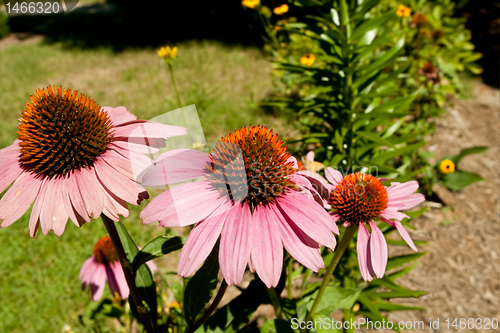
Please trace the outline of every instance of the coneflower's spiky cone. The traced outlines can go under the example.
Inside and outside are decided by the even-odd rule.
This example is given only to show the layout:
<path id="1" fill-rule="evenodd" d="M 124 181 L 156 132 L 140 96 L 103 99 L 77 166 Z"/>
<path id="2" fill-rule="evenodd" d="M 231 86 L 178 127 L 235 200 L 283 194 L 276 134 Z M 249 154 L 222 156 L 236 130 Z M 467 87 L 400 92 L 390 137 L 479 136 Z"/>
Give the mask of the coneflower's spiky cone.
<path id="1" fill-rule="evenodd" d="M 142 154 L 158 151 L 168 137 L 186 134 L 188 129 L 139 120 L 124 107 L 101 107 L 92 99 L 71 89 L 50 87 L 37 90 L 23 110 L 18 124 L 18 139 L 10 146 L 0 150 L 0 193 L 12 185 L 0 200 L 0 227 L 7 227 L 20 218 L 34 203 L 29 223 L 30 236 L 34 237 L 40 227 L 45 235 L 51 230 L 60 237 L 64 230 L 69 217 L 78 227 L 103 214 L 117 222 L 120 215 L 128 217 L 128 203 L 138 204 L 149 195 L 136 181 L 136 177 L 151 164 L 151 160 Z"/>
<path id="2" fill-rule="evenodd" d="M 252 212 L 259 203 L 264 205 L 282 195 L 286 190 L 295 188 L 295 184 L 289 179 L 296 171 L 290 158 L 290 154 L 286 153 L 286 147 L 274 132 L 262 126 L 248 126 L 237 130 L 225 136 L 216 144 L 210 157 L 212 162 L 207 167 L 210 173 L 210 178 L 215 188 L 224 193 L 228 193 L 234 202 L 245 201 L 250 207 Z"/>
<path id="3" fill-rule="evenodd" d="M 64 176 L 70 171 L 85 167 L 91 167 L 99 156 L 107 150 L 112 138 L 111 130 L 113 125 L 106 112 L 92 99 L 71 89 L 53 88 L 49 86 L 47 89 L 38 89 L 35 94 L 30 97 L 30 102 L 26 103 L 20 118 L 18 128 L 18 136 L 21 156 L 20 160 L 25 168 L 31 170 L 37 174 L 51 178 L 55 176 Z"/>
<path id="4" fill-rule="evenodd" d="M 98 240 L 98 241 L 94 246 L 93 250 L 93 254 L 94 258 L 97 263 L 103 263 L 103 264 L 115 262 L 119 260 L 118 256 L 111 240 L 109 236 L 104 236 Z"/>
<path id="5" fill-rule="evenodd" d="M 152 200 L 140 214 L 144 224 L 159 221 L 162 227 L 184 226 L 197 223 L 191 232 L 181 252 L 179 260 L 178 273 L 182 276 L 189 276 L 197 270 L 210 253 L 220 237 L 219 261 L 222 274 L 229 285 L 239 283 L 251 258 L 251 267 L 268 287 L 277 285 L 281 277 L 284 247 L 293 258 L 315 272 L 324 267 L 319 248 L 324 245 L 333 249 L 337 243 L 333 234 L 339 231 L 330 216 L 314 198 L 319 196 L 309 181 L 297 173 L 297 161 L 286 152 L 286 147 L 276 134 L 262 126 L 249 126 L 237 130 L 223 137 L 209 154 L 194 150 L 181 149 L 169 152 L 160 157 L 155 166 L 145 173 L 143 180 L 150 186 L 169 185 L 189 180 L 203 179 L 171 187 Z"/>
<path id="6" fill-rule="evenodd" d="M 330 198 L 332 208 L 337 215 L 345 221 L 349 221 L 356 224 L 372 221 L 379 216 L 381 212 L 387 208 L 388 199 L 386 189 L 377 178 L 370 175 L 359 173 L 355 173 L 347 176 L 339 183 L 331 193 Z"/>

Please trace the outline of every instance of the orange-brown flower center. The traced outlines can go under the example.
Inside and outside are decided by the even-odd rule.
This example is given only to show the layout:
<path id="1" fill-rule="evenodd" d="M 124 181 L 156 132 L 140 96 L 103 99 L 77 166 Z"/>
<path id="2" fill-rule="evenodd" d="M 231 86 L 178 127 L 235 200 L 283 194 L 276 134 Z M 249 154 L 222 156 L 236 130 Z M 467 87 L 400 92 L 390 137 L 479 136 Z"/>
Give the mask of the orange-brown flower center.
<path id="1" fill-rule="evenodd" d="M 215 146 L 211 155 L 212 164 L 207 166 L 213 186 L 223 194 L 229 193 L 232 201 L 237 202 L 245 201 L 253 211 L 257 205 L 268 203 L 295 186 L 294 182 L 290 181 L 289 176 L 296 172 L 292 162 L 286 162 L 291 155 L 286 152 L 287 148 L 274 132 L 262 126 L 248 126 L 237 130 L 223 137 Z"/>
<path id="2" fill-rule="evenodd" d="M 111 262 L 119 261 L 119 259 L 115 249 L 109 236 L 104 236 L 98 240 L 94 247 L 93 252 L 94 259 L 97 263 L 104 264 L 113 263 Z"/>
<path id="3" fill-rule="evenodd" d="M 347 221 L 351 223 L 358 224 L 362 222 L 368 222 L 379 216 L 381 212 L 387 208 L 388 198 L 387 193 L 385 188 L 378 179 L 370 175 L 359 173 L 355 173 L 347 176 L 336 187 L 332 192 L 330 196 L 330 202 L 335 212 L 343 221 Z"/>
<path id="4" fill-rule="evenodd" d="M 111 140 L 111 130 L 112 124 L 108 116 L 95 101 L 90 98 L 70 89 L 50 87 L 46 89 L 38 89 L 34 95 L 30 96 L 30 102 L 26 103 L 21 115 L 18 127 L 18 135 L 20 150 L 20 160 L 24 167 L 44 177 L 64 176 L 73 170 L 93 165 L 97 157 L 103 154 Z"/>

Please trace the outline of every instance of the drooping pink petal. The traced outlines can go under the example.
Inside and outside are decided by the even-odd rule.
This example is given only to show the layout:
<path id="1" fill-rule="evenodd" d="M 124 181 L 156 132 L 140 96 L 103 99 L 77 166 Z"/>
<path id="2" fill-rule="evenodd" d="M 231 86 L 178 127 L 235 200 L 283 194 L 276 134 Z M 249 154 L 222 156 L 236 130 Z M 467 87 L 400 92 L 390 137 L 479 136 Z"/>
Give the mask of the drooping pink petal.
<path id="1" fill-rule="evenodd" d="M 240 283 L 249 260 L 252 247 L 252 236 L 253 222 L 251 212 L 247 204 L 236 203 L 229 211 L 221 234 L 221 238 L 219 256 L 219 262 L 222 275 L 229 285 L 235 284 L 236 285 Z"/>
<path id="2" fill-rule="evenodd" d="M 101 187 L 96 178 L 95 172 L 93 170 L 91 171 L 85 168 L 79 169 L 81 170 L 76 170 L 73 174 L 76 180 L 77 185 L 88 216 L 91 216 L 95 219 L 99 217 L 102 211 L 104 203 L 103 193 L 102 192 Z M 75 204 L 75 203 L 72 199 L 72 203 Z M 77 199 L 76 195 L 74 199 Z"/>
<path id="3" fill-rule="evenodd" d="M 46 181 L 45 186 L 46 189 L 44 203 L 40 215 L 40 223 L 43 234 L 46 235 L 52 229 L 57 236 L 61 236 L 64 231 L 68 216 L 64 207 L 62 183 L 60 179 L 53 179 Z"/>
<path id="4" fill-rule="evenodd" d="M 283 247 L 279 230 L 274 219 L 274 215 L 270 212 L 272 203 L 267 207 L 257 206 L 253 213 L 253 237 L 251 255 L 253 265 L 259 277 L 268 288 L 276 287 L 280 279 L 283 263 Z"/>
<path id="5" fill-rule="evenodd" d="M 128 209 L 127 202 L 119 198 L 112 193 L 108 192 L 107 190 L 103 189 L 104 197 L 104 202 L 103 213 L 108 217 L 117 223 L 120 219 L 120 215 L 124 217 L 128 217 L 129 213 Z"/>
<path id="6" fill-rule="evenodd" d="M 127 108 L 122 106 L 113 108 L 113 107 L 106 106 L 101 108 L 103 109 L 108 115 L 110 119 L 113 123 L 116 126 L 127 122 L 136 120 L 137 118 L 134 114 L 130 113 Z"/>
<path id="7" fill-rule="evenodd" d="M 111 150 L 117 153 L 122 157 L 127 160 L 130 164 L 132 169 L 132 179 L 140 182 L 143 174 L 147 168 L 153 165 L 153 160 L 144 154 L 126 150 L 120 147 L 113 145 Z M 102 156 L 106 157 L 107 152 Z"/>
<path id="8" fill-rule="evenodd" d="M 381 216 L 382 216 L 387 219 L 394 219 L 400 221 L 405 218 L 409 218 L 408 215 L 405 214 L 397 211 L 397 208 L 391 207 L 389 207 L 382 212 L 381 211 Z"/>
<path id="9" fill-rule="evenodd" d="M 117 261 L 109 264 L 105 266 L 106 270 L 107 280 L 113 298 L 117 292 L 122 299 L 127 299 L 129 295 L 129 288 L 127 284 L 126 280 L 121 264 Z"/>
<path id="10" fill-rule="evenodd" d="M 154 262 L 150 260 L 151 261 L 146 262 L 146 264 L 149 268 L 152 274 L 153 274 L 158 271 L 158 267 L 157 266 Z"/>
<path id="11" fill-rule="evenodd" d="M 293 167 L 296 169 L 298 169 L 298 163 L 296 158 L 292 156 L 291 156 L 286 160 L 285 164 L 289 163 L 291 162 Z"/>
<path id="12" fill-rule="evenodd" d="M 229 201 L 228 195 L 222 197 L 219 191 L 214 190 L 210 182 L 196 182 L 181 185 L 173 188 L 162 193 L 152 200 L 141 213 L 141 217 L 144 223 L 151 223 L 155 221 L 159 221 L 161 226 L 167 227 L 184 226 L 198 222 L 204 219 L 209 215 L 223 203 Z"/>
<path id="13" fill-rule="evenodd" d="M 4 149 L 0 150 L 0 194 L 19 177 L 23 171 L 19 163 L 19 148 L 17 143 Z"/>
<path id="14" fill-rule="evenodd" d="M 277 199 L 278 205 L 295 224 L 310 237 L 321 244 L 334 249 L 336 243 L 335 238 L 331 232 L 334 232 L 338 234 L 338 229 L 328 213 L 319 205 L 291 191 L 285 195 L 287 197 L 281 197 Z"/>
<path id="15" fill-rule="evenodd" d="M 368 254 L 369 254 L 369 245 L 370 235 L 363 221 L 359 225 L 357 241 L 357 250 L 358 260 L 360 271 L 362 276 L 365 281 L 372 281 L 373 277 L 373 273 L 369 268 L 371 268 L 371 259 Z"/>
<path id="16" fill-rule="evenodd" d="M 47 180 L 45 178 L 42 182 L 39 192 L 35 200 L 31 213 L 30 217 L 29 224 L 30 237 L 35 238 L 37 232 L 38 232 L 40 225 L 40 215 L 43 205 L 45 197 L 46 188 L 45 184 Z"/>
<path id="17" fill-rule="evenodd" d="M 316 272 L 325 266 L 320 251 L 320 245 L 304 233 L 288 216 L 283 214 L 275 205 L 270 205 L 270 214 L 273 214 L 273 219 L 275 222 L 280 233 L 282 243 L 289 254 L 304 266 Z"/>
<path id="18" fill-rule="evenodd" d="M 138 138 L 143 139 L 146 141 L 152 138 L 165 138 L 183 135 L 187 134 L 187 128 L 176 126 L 168 125 L 140 120 L 137 120 L 122 124 L 114 129 L 114 134 L 113 132 L 115 138 L 121 137 L 126 138 Z"/>
<path id="19" fill-rule="evenodd" d="M 140 204 L 140 193 L 145 192 L 145 190 L 132 180 L 118 172 L 116 172 L 114 168 L 104 161 L 95 163 L 94 169 L 102 186 L 113 194 L 129 203 L 136 204 Z"/>
<path id="20" fill-rule="evenodd" d="M 379 279 L 383 277 L 385 273 L 386 268 L 388 259 L 388 250 L 386 241 L 382 231 L 376 226 L 377 225 L 370 220 L 369 225 L 371 229 L 370 244 L 370 251 L 372 267 L 375 274 Z"/>
<path id="21" fill-rule="evenodd" d="M 396 228 L 402 237 L 410 247 L 412 249 L 416 252 L 418 252 L 418 251 L 412 239 L 404 227 L 401 222 L 388 220 L 389 219 L 379 218 L 382 220 L 392 226 Z"/>
<path id="22" fill-rule="evenodd" d="M 210 158 L 208 154 L 192 149 L 176 149 L 160 155 L 156 161 L 155 165 L 149 168 L 148 169 L 142 178 L 142 184 L 145 186 L 160 186 L 168 184 L 173 184 L 207 176 L 207 165 L 210 165 Z"/>
<path id="23" fill-rule="evenodd" d="M 107 278 L 106 275 L 106 270 L 104 265 L 102 264 L 98 264 L 95 268 L 90 285 L 92 297 L 93 301 L 95 302 L 99 301 L 102 296 L 105 286 Z"/>
<path id="24" fill-rule="evenodd" d="M 322 200 L 326 200 L 330 197 L 330 193 L 335 187 L 330 184 L 322 177 L 318 174 L 314 172 L 308 171 L 301 171 L 296 173 L 297 177 L 304 177 L 309 181 L 311 185 L 310 189 L 313 189 L 317 193 L 318 193 Z M 321 204 L 324 205 L 324 203 Z"/>
<path id="25" fill-rule="evenodd" d="M 98 264 L 95 261 L 93 256 L 89 258 L 88 258 L 82 266 L 79 273 L 79 279 L 82 283 L 82 290 L 85 290 L 90 283 L 91 283 L 93 274 Z"/>
<path id="26" fill-rule="evenodd" d="M 3 228 L 9 226 L 23 216 L 25 212 L 29 209 L 31 205 L 34 201 L 40 189 L 42 183 L 42 179 L 37 179 L 30 174 L 26 173 L 22 173 L 13 185 L 4 195 L 0 201 L 0 220 L 3 220 L 0 225 Z"/>
<path id="27" fill-rule="evenodd" d="M 214 212 L 203 221 L 199 222 L 191 231 L 188 238 L 181 251 L 178 266 L 178 274 L 181 276 L 187 277 L 193 274 L 202 264 L 211 252 L 219 237 L 231 207 L 230 201 L 223 204 Z"/>
<path id="28" fill-rule="evenodd" d="M 86 222 L 90 222 L 90 216 L 85 206 L 78 184 L 76 180 L 75 174 L 74 173 L 65 179 L 63 186 L 63 195 L 65 202 L 69 201 L 71 207 L 66 207 L 67 213 L 71 208 L 75 213 L 75 220 L 71 219 L 76 225 L 80 226 L 79 216 Z M 70 217 L 72 215 L 68 214 Z"/>
<path id="29" fill-rule="evenodd" d="M 337 170 L 332 168 L 333 167 L 327 167 L 325 170 L 325 175 L 329 182 L 335 186 L 343 181 L 343 177 L 342 173 Z"/>
<path id="30" fill-rule="evenodd" d="M 119 148 L 120 149 L 127 150 L 133 152 L 145 154 L 153 154 L 157 153 L 160 149 L 158 149 L 166 146 L 164 145 L 160 145 L 158 141 L 152 139 L 147 142 L 151 145 L 145 145 L 145 142 L 140 142 L 117 140 L 113 141 L 111 145 Z M 164 142 L 163 140 L 162 138 L 162 142 Z"/>

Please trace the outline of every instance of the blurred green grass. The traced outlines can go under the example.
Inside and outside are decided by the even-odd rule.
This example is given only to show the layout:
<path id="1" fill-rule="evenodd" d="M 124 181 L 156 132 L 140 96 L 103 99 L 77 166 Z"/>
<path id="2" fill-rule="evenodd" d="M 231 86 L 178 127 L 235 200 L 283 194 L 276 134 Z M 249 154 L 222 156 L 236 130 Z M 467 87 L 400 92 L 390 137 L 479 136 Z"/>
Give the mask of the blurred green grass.
<path id="1" fill-rule="evenodd" d="M 35 90 L 50 85 L 60 85 L 73 88 L 92 97 L 101 105 L 126 106 L 140 118 L 148 119 L 177 108 L 175 97 L 166 66 L 162 66 L 154 49 L 129 50 L 116 54 L 107 49 L 82 50 L 66 49 L 59 45 L 36 43 L 8 47 L 0 51 L 0 99 L 0 148 L 7 147 L 15 138 L 18 118 L 24 104 Z M 69 221 L 63 235 L 59 238 L 51 232 L 46 237 L 39 233 L 37 239 L 30 239 L 28 229 L 29 211 L 24 217 L 8 228 L 0 229 L 0 246 L 2 253 L 0 257 L 0 332 L 61 332 L 64 325 L 68 324 L 78 333 L 78 316 L 90 301 L 88 294 L 81 291 L 78 276 L 81 265 L 91 255 L 94 243 L 106 233 L 101 219 L 78 228 Z M 213 42 L 189 42 L 178 45 L 178 58 L 174 63 L 176 79 L 184 105 L 196 104 L 207 141 L 214 141 L 222 135 L 243 125 L 254 124 L 265 124 L 287 137 L 296 133 L 285 118 L 274 115 L 268 115 L 258 108 L 258 101 L 272 90 L 269 64 L 260 51 L 256 49 L 239 47 L 229 47 Z M 130 216 L 123 221 L 138 244 L 143 246 L 148 240 L 164 232 L 161 228 L 150 225 L 142 225 L 138 216 L 145 203 L 139 207 L 131 206 Z M 165 266 L 159 270 L 165 272 Z"/>

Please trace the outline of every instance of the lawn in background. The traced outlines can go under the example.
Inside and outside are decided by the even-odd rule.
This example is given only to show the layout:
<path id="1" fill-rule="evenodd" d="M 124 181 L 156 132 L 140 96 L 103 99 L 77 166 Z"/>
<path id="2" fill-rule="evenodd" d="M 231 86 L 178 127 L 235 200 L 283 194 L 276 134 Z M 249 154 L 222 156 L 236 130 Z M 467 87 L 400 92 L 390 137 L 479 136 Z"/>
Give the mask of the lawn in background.
<path id="1" fill-rule="evenodd" d="M 17 121 L 24 104 L 35 90 L 50 85 L 60 85 L 73 88 L 90 96 L 101 105 L 126 106 L 141 119 L 148 119 L 178 108 L 166 66 L 162 66 L 154 49 L 129 50 L 119 53 L 114 53 L 107 49 L 80 50 L 74 49 L 65 49 L 59 45 L 37 43 L 8 47 L 0 52 L 0 148 L 10 145 L 16 136 Z M 59 238 L 51 232 L 46 237 L 40 232 L 35 240 L 30 238 L 28 229 L 29 211 L 24 217 L 8 228 L 0 229 L 0 319 L 0 332 L 61 332 L 65 323 L 77 328 L 78 316 L 90 301 L 88 294 L 81 291 L 78 276 L 81 265 L 91 255 L 94 243 L 107 233 L 100 219 L 78 228 L 70 221 L 63 235 Z M 258 49 L 225 46 L 214 42 L 189 42 L 178 45 L 178 58 L 174 63 L 174 70 L 183 105 L 196 104 L 207 141 L 214 141 L 222 135 L 243 125 L 254 124 L 266 124 L 286 138 L 294 133 L 289 120 L 267 115 L 256 104 L 268 93 L 272 91 L 269 63 Z M 143 245 L 150 239 L 162 233 L 162 229 L 152 225 L 142 225 L 138 217 L 141 209 L 146 205 L 144 201 L 140 207 L 132 206 L 130 217 L 122 219 L 139 245 Z"/>

